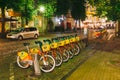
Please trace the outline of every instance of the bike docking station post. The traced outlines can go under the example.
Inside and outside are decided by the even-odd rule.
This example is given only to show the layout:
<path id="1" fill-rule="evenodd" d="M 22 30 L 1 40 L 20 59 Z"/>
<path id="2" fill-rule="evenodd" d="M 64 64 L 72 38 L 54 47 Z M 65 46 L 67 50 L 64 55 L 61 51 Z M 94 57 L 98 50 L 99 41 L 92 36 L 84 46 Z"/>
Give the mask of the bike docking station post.
<path id="1" fill-rule="evenodd" d="M 33 64 L 34 62 L 34 65 L 35 75 L 41 75 L 41 71 L 39 65 L 37 55 L 39 54 L 35 53 L 34 55 L 34 59 L 35 57 Z"/>

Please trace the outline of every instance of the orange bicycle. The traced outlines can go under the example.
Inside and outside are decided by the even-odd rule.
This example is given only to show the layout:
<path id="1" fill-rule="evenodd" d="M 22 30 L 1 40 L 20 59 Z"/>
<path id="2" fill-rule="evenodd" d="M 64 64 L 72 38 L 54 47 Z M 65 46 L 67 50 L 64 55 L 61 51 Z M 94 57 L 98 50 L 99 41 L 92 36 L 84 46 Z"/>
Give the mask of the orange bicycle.
<path id="1" fill-rule="evenodd" d="M 47 55 L 49 50 L 50 50 L 49 47 L 49 45 L 41 45 L 41 41 L 37 41 L 35 42 L 38 46 L 38 48 L 35 48 L 29 49 L 29 44 L 31 43 L 24 43 L 24 47 L 25 45 L 27 49 L 27 53 L 26 51 L 22 51 L 18 52 L 17 61 L 18 66 L 22 68 L 28 68 L 31 64 L 32 66 L 35 59 L 33 55 L 34 54 L 38 54 L 40 57 L 39 61 L 38 59 L 40 69 L 44 72 L 49 72 L 53 71 L 53 70 L 55 67 L 55 61 L 53 57 L 49 55 Z"/>

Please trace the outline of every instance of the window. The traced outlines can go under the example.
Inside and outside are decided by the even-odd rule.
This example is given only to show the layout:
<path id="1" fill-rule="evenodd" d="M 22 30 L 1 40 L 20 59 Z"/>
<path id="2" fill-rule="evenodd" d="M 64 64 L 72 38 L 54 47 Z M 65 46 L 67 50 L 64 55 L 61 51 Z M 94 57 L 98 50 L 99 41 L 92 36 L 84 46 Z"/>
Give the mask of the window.
<path id="1" fill-rule="evenodd" d="M 34 28 L 30 28 L 29 27 L 30 31 L 36 31 L 38 29 Z"/>
<path id="2" fill-rule="evenodd" d="M 29 32 L 30 31 L 29 28 L 25 28 L 24 31 L 25 32 Z"/>

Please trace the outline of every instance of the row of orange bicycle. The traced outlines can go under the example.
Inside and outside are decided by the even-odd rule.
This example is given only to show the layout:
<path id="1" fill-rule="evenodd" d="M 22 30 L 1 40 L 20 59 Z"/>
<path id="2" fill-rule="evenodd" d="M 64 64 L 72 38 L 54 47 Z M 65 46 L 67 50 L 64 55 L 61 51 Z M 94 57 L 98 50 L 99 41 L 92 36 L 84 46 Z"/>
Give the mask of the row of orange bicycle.
<path id="1" fill-rule="evenodd" d="M 60 66 L 63 62 L 67 62 L 69 59 L 73 58 L 74 55 L 78 55 L 81 51 L 82 48 L 85 48 L 86 44 L 87 43 L 82 40 L 84 39 L 82 39 L 76 34 L 74 35 L 70 35 L 59 37 L 58 37 L 47 39 L 40 41 L 35 41 L 35 43 L 37 46 L 36 48 L 32 48 L 30 49 L 29 47 L 30 43 L 24 43 L 24 47 L 25 45 L 27 49 L 27 51 L 19 51 L 17 55 L 17 63 L 19 67 L 23 68 L 27 68 L 31 65 L 34 65 L 36 68 L 36 64 L 35 60 L 36 61 L 38 62 L 37 67 L 38 67 L 44 72 L 50 72 L 54 70 L 55 66 Z"/>

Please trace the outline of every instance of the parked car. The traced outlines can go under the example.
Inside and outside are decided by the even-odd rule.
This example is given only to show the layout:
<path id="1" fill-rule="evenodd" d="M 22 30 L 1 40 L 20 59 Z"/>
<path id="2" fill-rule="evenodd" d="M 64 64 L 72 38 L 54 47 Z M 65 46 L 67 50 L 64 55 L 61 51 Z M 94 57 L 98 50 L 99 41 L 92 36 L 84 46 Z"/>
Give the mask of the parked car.
<path id="1" fill-rule="evenodd" d="M 12 30 L 12 31 L 8 33 L 6 37 L 8 38 L 22 40 L 22 39 L 31 38 L 38 38 L 39 34 L 39 32 L 36 27 L 29 27 L 27 28 L 19 28 L 15 30 Z"/>

